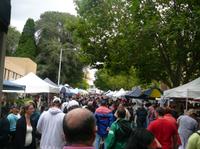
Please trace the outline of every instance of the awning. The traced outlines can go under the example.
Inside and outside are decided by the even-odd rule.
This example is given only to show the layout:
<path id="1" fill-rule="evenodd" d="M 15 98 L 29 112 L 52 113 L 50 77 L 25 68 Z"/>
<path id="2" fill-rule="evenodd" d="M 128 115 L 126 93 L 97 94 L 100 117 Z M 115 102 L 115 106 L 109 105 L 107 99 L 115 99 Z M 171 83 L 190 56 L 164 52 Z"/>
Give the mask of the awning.
<path id="1" fill-rule="evenodd" d="M 4 80 L 3 83 L 3 92 L 10 92 L 14 91 L 25 90 L 26 86 L 24 85 L 20 85 L 16 83 L 14 83 L 8 80 Z"/>

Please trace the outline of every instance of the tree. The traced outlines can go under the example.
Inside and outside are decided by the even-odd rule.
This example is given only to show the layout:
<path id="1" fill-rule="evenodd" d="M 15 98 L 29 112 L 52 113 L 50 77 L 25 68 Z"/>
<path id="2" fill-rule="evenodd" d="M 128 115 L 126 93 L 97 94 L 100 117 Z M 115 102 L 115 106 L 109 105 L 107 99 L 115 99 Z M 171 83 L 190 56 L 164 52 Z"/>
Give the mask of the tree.
<path id="1" fill-rule="evenodd" d="M 85 82 L 82 80 L 84 75 L 82 70 L 85 65 L 82 63 L 79 57 L 79 51 L 72 39 L 72 32 L 68 29 L 70 22 L 76 20 L 75 16 L 73 16 L 67 13 L 51 12 L 45 12 L 45 13 L 41 15 L 39 20 L 36 22 L 37 34 L 37 44 L 39 48 L 39 54 L 37 57 L 38 68 L 37 72 L 40 77 L 45 78 L 43 77 L 48 77 L 55 82 L 57 82 L 58 77 L 58 72 L 60 52 L 62 48 L 63 53 L 62 56 L 61 78 L 60 82 L 63 84 L 66 83 L 71 85 L 72 86 L 77 86 L 77 85 L 81 86 L 81 82 Z"/>
<path id="2" fill-rule="evenodd" d="M 15 52 L 18 45 L 19 40 L 20 36 L 21 35 L 19 31 L 17 31 L 15 27 L 9 27 L 6 40 L 6 55 L 8 56 L 12 56 L 14 52 Z"/>
<path id="3" fill-rule="evenodd" d="M 143 34 L 140 38 L 148 37 L 150 40 L 148 45 L 150 46 L 148 52 L 157 53 L 155 59 L 158 64 L 160 60 L 160 68 L 155 72 L 160 72 L 161 76 L 157 79 L 161 80 L 167 84 L 171 87 L 174 87 L 186 82 L 197 77 L 199 73 L 200 63 L 196 61 L 200 58 L 199 48 L 195 46 L 197 46 L 199 38 L 199 11 L 196 11 L 200 8 L 199 2 L 195 1 L 191 2 L 175 0 L 171 1 L 167 1 L 149 2 L 144 3 L 143 8 L 151 12 L 148 16 L 146 11 L 140 13 L 146 13 L 146 18 L 143 19 L 144 25 L 140 25 L 143 27 Z M 150 54 L 145 54 L 145 57 L 149 57 Z M 141 66 L 137 68 L 141 69 Z"/>
<path id="4" fill-rule="evenodd" d="M 35 25 L 34 20 L 29 18 L 26 22 L 26 23 L 23 30 L 22 34 L 19 41 L 18 47 L 15 53 L 15 56 L 22 57 L 28 57 L 32 59 L 33 60 L 34 60 L 37 54 L 37 49 L 35 41 Z"/>
<path id="5" fill-rule="evenodd" d="M 106 91 L 110 89 L 113 90 L 118 90 L 122 88 L 129 90 L 133 87 L 140 84 L 136 76 L 135 70 L 132 67 L 130 70 L 128 74 L 127 73 L 113 74 L 108 70 L 104 68 L 105 69 L 101 69 L 96 72 L 96 79 L 94 83 L 96 87 L 102 90 Z"/>
<path id="6" fill-rule="evenodd" d="M 118 0 L 100 0 L 96 1 L 92 0 L 76 0 L 79 17 L 76 33 L 80 43 L 83 55 L 85 56 L 90 64 L 96 66 L 98 62 L 102 62 L 104 67 L 117 74 L 121 72 L 128 72 L 131 67 L 134 67 L 137 75 L 142 83 L 147 83 L 153 80 L 165 82 L 169 87 L 174 87 L 193 79 L 199 75 L 200 62 L 199 41 L 200 15 L 199 10 L 200 6 L 198 1 L 193 1 L 167 0 L 163 1 L 141 0 L 143 1 L 135 0 L 134 1 L 126 0 L 122 1 Z"/>

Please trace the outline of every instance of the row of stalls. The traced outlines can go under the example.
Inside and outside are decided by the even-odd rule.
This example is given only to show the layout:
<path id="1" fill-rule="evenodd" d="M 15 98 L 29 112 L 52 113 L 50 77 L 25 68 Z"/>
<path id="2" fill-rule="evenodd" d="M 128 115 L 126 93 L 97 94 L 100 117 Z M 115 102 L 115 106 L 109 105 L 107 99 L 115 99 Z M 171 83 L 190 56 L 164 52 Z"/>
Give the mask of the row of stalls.
<path id="1" fill-rule="evenodd" d="M 6 84 L 3 84 L 3 92 L 23 93 L 29 94 L 44 93 L 59 93 L 59 87 L 51 84 L 43 80 L 33 73 L 32 72 L 23 77 L 13 81 L 3 81 L 6 82 L 10 82 L 8 83 L 14 87 L 12 88 L 6 88 Z M 23 88 L 16 88 L 17 86 L 21 87 Z"/>
<path id="2" fill-rule="evenodd" d="M 152 87 L 146 90 L 142 90 L 140 87 L 136 87 L 134 88 L 130 91 L 126 91 L 123 89 L 118 90 L 120 91 L 109 91 L 105 92 L 105 95 L 112 97 L 123 97 L 130 98 L 149 99 L 153 99 L 164 100 L 167 102 L 174 100 L 174 101 L 177 100 L 181 99 L 184 100 L 186 105 L 189 103 L 187 102 L 200 102 L 200 78 L 198 78 L 188 83 L 175 88 L 170 89 L 163 92 L 158 88 L 154 87 Z"/>
<path id="3" fill-rule="evenodd" d="M 108 91 L 104 93 L 106 96 L 110 97 L 114 101 L 118 99 L 123 101 L 127 101 L 129 103 L 133 103 L 129 105 L 134 105 L 134 109 L 135 108 L 142 106 L 144 104 L 149 106 L 150 104 L 148 103 L 158 104 L 157 98 L 161 97 L 162 93 L 162 92 L 159 88 L 155 87 L 152 87 L 145 90 L 141 90 L 143 89 L 139 86 L 135 86 L 131 91 L 126 91 L 123 89 L 118 90 L 120 91 Z"/>
<path id="4" fill-rule="evenodd" d="M 153 87 L 146 90 L 143 90 L 138 86 L 134 88 L 130 91 L 126 91 L 123 89 L 118 90 L 120 91 L 109 91 L 105 93 L 105 95 L 110 97 L 119 98 L 124 97 L 129 99 L 132 98 L 143 99 L 141 100 L 153 99 L 161 97 L 162 93 L 162 92 L 159 88 Z"/>
<path id="5" fill-rule="evenodd" d="M 47 78 L 46 80 L 43 80 L 39 77 L 33 73 L 31 72 L 25 76 L 16 80 L 10 81 L 4 80 L 3 87 L 3 96 L 5 100 L 4 100 L 8 106 L 9 106 L 15 103 L 20 104 L 18 105 L 22 104 L 27 101 L 33 100 L 38 103 L 40 105 L 44 103 L 45 105 L 49 104 L 54 95 L 59 93 L 59 87 L 55 84 L 54 84 L 47 82 Z"/>
<path id="6" fill-rule="evenodd" d="M 128 99 L 137 100 L 148 101 L 146 100 L 153 102 L 158 102 L 163 106 L 167 106 L 171 105 L 175 106 L 178 111 L 182 112 L 191 108 L 196 109 L 197 112 L 200 116 L 200 78 L 198 78 L 186 84 L 179 86 L 175 88 L 170 89 L 163 92 L 158 88 L 154 87 L 150 88 L 146 90 L 142 90 L 140 87 L 136 87 L 134 88 L 130 91 L 126 91 L 122 89 L 121 89 L 118 91 L 109 91 L 104 94 L 106 95 L 115 98 L 119 98 L 124 97 Z"/>
<path id="7" fill-rule="evenodd" d="M 50 103 L 54 95 L 59 96 L 63 89 L 64 88 L 65 88 L 65 92 L 72 95 L 75 94 L 88 94 L 88 92 L 82 89 L 74 88 L 68 86 L 68 87 L 61 85 L 59 86 L 47 78 L 43 80 L 39 77 L 33 73 L 31 72 L 25 76 L 16 80 L 11 81 L 5 80 L 4 79 L 3 85 L 3 89 L 4 97 L 8 99 L 7 102 L 10 99 L 16 99 L 19 97 L 24 99 L 26 98 L 33 99 L 37 101 L 41 100 L 48 104 Z"/>
<path id="8" fill-rule="evenodd" d="M 142 101 L 151 100 L 152 102 L 159 102 L 164 105 L 170 105 L 171 103 L 176 105 L 181 111 L 185 109 L 195 108 L 198 110 L 200 107 L 200 78 L 198 78 L 188 83 L 172 89 L 167 90 L 163 92 L 158 88 L 154 87 L 150 88 L 146 90 L 142 90 L 140 87 L 136 87 L 131 90 L 132 91 L 127 91 L 123 89 L 121 89 L 118 91 L 110 91 L 110 90 L 104 93 L 107 96 L 111 97 L 115 99 L 123 97 L 124 98 L 138 100 Z M 43 80 L 33 73 L 30 73 L 25 76 L 17 80 L 11 81 L 4 81 L 3 84 L 3 92 L 6 93 L 10 93 L 33 94 L 42 94 L 46 93 L 48 95 L 47 96 L 55 94 L 64 93 L 73 95 L 74 94 L 88 94 L 88 91 L 76 88 L 72 88 L 68 85 L 58 86 L 53 82 L 47 78 Z M 159 101 L 156 101 L 156 99 L 159 99 Z"/>
<path id="9" fill-rule="evenodd" d="M 30 94 L 47 93 L 53 93 L 57 94 L 61 92 L 63 92 L 75 94 L 88 94 L 88 92 L 87 91 L 82 89 L 76 88 L 75 89 L 66 84 L 67 85 L 61 85 L 59 86 L 47 78 L 43 80 L 39 77 L 33 73 L 30 73 L 25 76 L 16 80 L 12 81 L 10 81 L 4 80 L 3 87 L 3 92 L 23 93 Z"/>

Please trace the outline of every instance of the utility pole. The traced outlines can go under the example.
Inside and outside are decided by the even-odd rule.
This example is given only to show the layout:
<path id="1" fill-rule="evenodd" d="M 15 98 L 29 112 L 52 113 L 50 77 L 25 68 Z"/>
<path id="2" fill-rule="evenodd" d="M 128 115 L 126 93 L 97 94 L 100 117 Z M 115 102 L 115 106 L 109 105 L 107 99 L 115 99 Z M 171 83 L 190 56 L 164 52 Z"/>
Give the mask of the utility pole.
<path id="1" fill-rule="evenodd" d="M 1 0 L 0 11 L 0 115 L 1 113 L 1 105 L 2 97 L 3 81 L 4 65 L 6 49 L 5 48 L 6 35 L 8 30 L 8 27 L 10 23 L 11 8 L 11 4 L 10 0 Z"/>
<path id="2" fill-rule="evenodd" d="M 57 83 L 59 87 L 60 83 L 60 75 L 61 71 L 62 59 L 62 49 L 61 47 L 60 52 L 59 64 L 58 75 L 58 83 Z"/>
<path id="3" fill-rule="evenodd" d="M 60 42 L 61 43 L 60 52 L 59 63 L 58 76 L 57 84 L 59 87 L 60 83 L 60 75 L 61 77 L 60 73 L 61 75 L 61 71 L 62 65 L 61 67 L 62 63 L 62 49 L 63 51 L 62 47 L 62 41 L 61 37 L 58 37 L 58 42 Z M 63 31 L 62 30 L 63 26 L 61 22 L 59 22 L 58 21 L 57 26 L 58 33 L 62 34 Z"/>

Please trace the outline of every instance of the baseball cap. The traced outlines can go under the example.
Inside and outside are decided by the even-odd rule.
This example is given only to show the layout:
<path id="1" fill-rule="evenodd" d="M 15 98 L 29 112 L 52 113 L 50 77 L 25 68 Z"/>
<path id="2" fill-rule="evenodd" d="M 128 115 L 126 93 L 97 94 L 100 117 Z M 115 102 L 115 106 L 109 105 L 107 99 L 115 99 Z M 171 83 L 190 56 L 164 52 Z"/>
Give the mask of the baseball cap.
<path id="1" fill-rule="evenodd" d="M 61 99 L 55 96 L 54 97 L 54 98 L 52 102 L 54 103 L 57 102 L 61 103 Z"/>
<path id="2" fill-rule="evenodd" d="M 73 100 L 69 101 L 69 102 L 67 106 L 67 110 L 68 109 L 71 107 L 75 106 L 79 106 L 79 104 L 76 100 Z"/>

